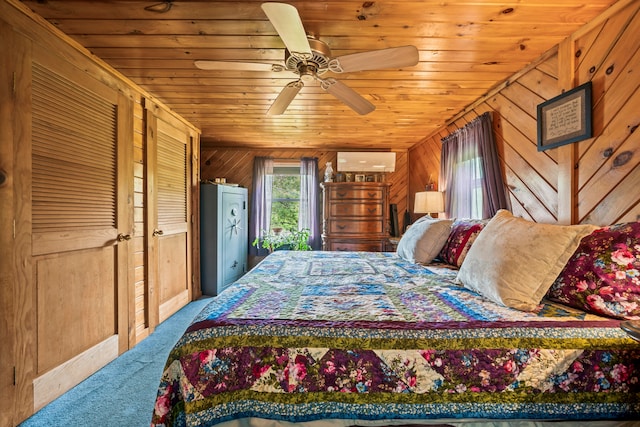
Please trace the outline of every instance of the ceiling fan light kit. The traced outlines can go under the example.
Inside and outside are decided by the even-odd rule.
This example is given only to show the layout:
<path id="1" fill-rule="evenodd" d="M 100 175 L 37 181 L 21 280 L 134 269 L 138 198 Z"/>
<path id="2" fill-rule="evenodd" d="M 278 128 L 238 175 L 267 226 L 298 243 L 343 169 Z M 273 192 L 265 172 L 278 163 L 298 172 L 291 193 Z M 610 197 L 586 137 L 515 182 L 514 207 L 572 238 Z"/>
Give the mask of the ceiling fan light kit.
<path id="1" fill-rule="evenodd" d="M 285 60 L 286 68 L 292 70 L 296 70 L 302 62 L 312 64 L 317 68 L 317 74 L 324 74 L 328 69 L 331 56 L 331 50 L 327 44 L 318 39 L 308 36 L 307 40 L 311 48 L 311 52 L 309 56 L 303 56 L 299 54 L 292 53 L 288 48 L 285 51 Z"/>
<path id="2" fill-rule="evenodd" d="M 319 76 L 329 71 L 338 74 L 348 72 L 407 67 L 416 65 L 420 59 L 416 46 L 405 46 L 355 53 L 333 58 L 329 46 L 321 40 L 307 35 L 298 12 L 294 6 L 284 3 L 263 3 L 261 7 L 285 45 L 284 64 L 277 64 L 225 61 L 209 61 L 203 60 L 195 61 L 195 67 L 205 70 L 288 72 L 298 76 L 298 80 L 287 84 L 276 98 L 267 112 L 268 115 L 282 115 L 305 84 L 318 80 L 321 88 L 335 97 L 360 115 L 365 115 L 375 110 L 375 106 L 350 87 L 332 77 L 324 79 Z"/>

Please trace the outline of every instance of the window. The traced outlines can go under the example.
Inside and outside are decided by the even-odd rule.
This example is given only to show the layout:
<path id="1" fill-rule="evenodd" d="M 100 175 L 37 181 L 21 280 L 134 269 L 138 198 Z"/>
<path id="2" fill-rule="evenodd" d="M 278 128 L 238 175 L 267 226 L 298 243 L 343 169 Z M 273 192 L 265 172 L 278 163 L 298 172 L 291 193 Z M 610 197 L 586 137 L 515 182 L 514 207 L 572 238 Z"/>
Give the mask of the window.
<path id="1" fill-rule="evenodd" d="M 261 237 L 265 231 L 270 231 L 277 227 L 287 231 L 309 230 L 309 244 L 314 249 L 320 249 L 322 244 L 320 227 L 321 219 L 320 203 L 318 201 L 319 192 L 318 167 L 318 159 L 304 157 L 299 160 L 275 160 L 269 157 L 254 157 L 254 164 L 250 216 L 249 239 L 253 242 Z M 249 252 L 253 255 L 266 255 L 263 248 L 257 248 L 252 245 Z"/>
<path id="2" fill-rule="evenodd" d="M 503 179 L 491 122 L 491 114 L 486 112 L 442 140 L 440 188 L 445 194 L 445 212 L 448 217 L 467 218 L 490 218 L 500 209 L 508 209 L 510 205 Z"/>
<path id="3" fill-rule="evenodd" d="M 464 212 L 462 215 L 466 218 L 483 218 L 483 171 L 480 157 L 474 157 L 467 160 L 461 161 L 456 165 L 454 182 L 461 183 L 465 183 L 464 191 L 459 192 L 453 202 L 453 209 L 457 212 Z"/>
<path id="4" fill-rule="evenodd" d="M 284 231 L 297 231 L 299 227 L 300 195 L 300 162 L 286 163 L 275 162 L 273 170 L 273 181 L 271 205 L 271 214 L 270 221 L 272 230 L 280 228 Z"/>

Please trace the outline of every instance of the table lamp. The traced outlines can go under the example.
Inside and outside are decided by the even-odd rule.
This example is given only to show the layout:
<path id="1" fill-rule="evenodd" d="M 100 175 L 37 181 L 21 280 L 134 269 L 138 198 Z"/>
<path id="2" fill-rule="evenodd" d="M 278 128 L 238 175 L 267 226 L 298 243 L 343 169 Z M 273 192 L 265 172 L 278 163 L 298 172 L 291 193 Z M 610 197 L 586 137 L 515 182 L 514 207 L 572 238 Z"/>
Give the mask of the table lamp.
<path id="1" fill-rule="evenodd" d="M 438 191 L 426 191 L 415 193 L 414 209 L 414 213 L 425 213 L 429 214 L 443 212 L 444 210 L 444 202 L 443 193 Z"/>

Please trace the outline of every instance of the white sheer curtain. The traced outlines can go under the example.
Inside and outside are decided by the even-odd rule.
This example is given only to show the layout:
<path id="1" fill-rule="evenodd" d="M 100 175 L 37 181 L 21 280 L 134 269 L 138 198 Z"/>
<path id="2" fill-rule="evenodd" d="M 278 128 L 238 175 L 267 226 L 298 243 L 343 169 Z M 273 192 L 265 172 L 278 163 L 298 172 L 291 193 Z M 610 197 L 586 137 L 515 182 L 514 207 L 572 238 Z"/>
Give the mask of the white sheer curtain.
<path id="1" fill-rule="evenodd" d="M 302 158 L 300 165 L 300 174 L 301 178 L 299 214 L 298 225 L 299 229 L 307 228 L 310 230 L 309 245 L 315 250 L 321 249 L 320 208 L 319 197 L 318 158 Z"/>
<path id="2" fill-rule="evenodd" d="M 445 212 L 448 218 L 491 218 L 500 208 L 509 209 L 509 201 L 507 196 L 499 161 L 491 123 L 491 115 L 487 112 L 475 119 L 464 127 L 442 139 L 441 167 L 439 185 L 445 196 Z"/>
<path id="3" fill-rule="evenodd" d="M 263 230 L 270 230 L 271 205 L 273 181 L 273 168 L 274 162 L 273 158 L 267 157 L 254 157 L 253 180 L 249 237 L 249 242 L 252 243 L 257 237 L 261 236 Z M 258 256 L 263 256 L 268 254 L 268 249 L 259 249 L 250 244 L 250 254 Z"/>

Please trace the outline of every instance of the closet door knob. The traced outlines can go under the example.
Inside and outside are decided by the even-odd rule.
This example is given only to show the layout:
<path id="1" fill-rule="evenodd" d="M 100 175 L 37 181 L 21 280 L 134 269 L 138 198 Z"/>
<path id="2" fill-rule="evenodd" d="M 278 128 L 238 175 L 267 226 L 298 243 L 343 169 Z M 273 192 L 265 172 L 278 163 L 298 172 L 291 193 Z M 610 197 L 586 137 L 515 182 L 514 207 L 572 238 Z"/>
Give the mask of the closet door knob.
<path id="1" fill-rule="evenodd" d="M 153 237 L 163 236 L 161 235 L 163 235 L 163 231 L 162 230 L 154 229 L 153 234 L 152 233 Z"/>
<path id="2" fill-rule="evenodd" d="M 132 236 L 129 234 L 127 234 L 119 233 L 117 237 L 117 241 L 120 242 L 127 241 L 132 239 Z"/>

